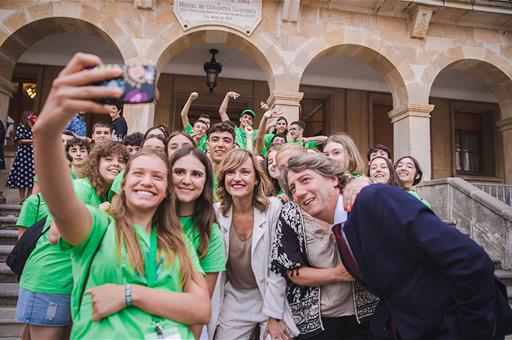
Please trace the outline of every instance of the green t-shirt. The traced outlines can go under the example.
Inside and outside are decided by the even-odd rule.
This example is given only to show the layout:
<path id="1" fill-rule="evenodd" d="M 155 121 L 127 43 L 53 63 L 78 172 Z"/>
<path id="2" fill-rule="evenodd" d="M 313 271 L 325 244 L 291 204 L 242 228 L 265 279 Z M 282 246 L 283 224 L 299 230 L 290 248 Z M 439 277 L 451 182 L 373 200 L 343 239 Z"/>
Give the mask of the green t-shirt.
<path id="1" fill-rule="evenodd" d="M 261 153 L 262 156 L 265 157 L 266 157 L 268 148 L 270 147 L 272 139 L 275 135 L 276 134 L 265 134 L 264 139 L 264 147 Z"/>
<path id="2" fill-rule="evenodd" d="M 212 226 L 208 251 L 205 257 L 199 260 L 201 267 L 205 273 L 216 273 L 225 271 L 225 263 L 226 263 L 224 246 L 223 237 L 217 224 L 215 222 Z M 180 223 L 185 233 L 192 243 L 196 251 L 198 249 L 201 242 L 200 234 L 198 228 L 194 225 L 192 216 L 185 217 L 180 217 Z M 199 253 L 196 254 L 199 258 Z"/>
<path id="3" fill-rule="evenodd" d="M 288 143 L 300 145 L 306 149 L 313 148 L 318 148 L 318 146 L 317 142 L 313 141 L 303 142 L 305 141 L 299 141 L 297 142 L 291 141 Z"/>
<path id="4" fill-rule="evenodd" d="M 45 202 L 40 192 L 39 194 L 29 196 L 24 202 L 20 211 L 20 213 L 16 223 L 18 227 L 30 228 L 38 221 L 42 219 L 48 215 L 48 210 Z"/>
<path id="5" fill-rule="evenodd" d="M 432 209 L 430 204 L 426 199 L 422 199 L 419 195 L 418 193 L 413 190 L 408 190 L 408 194 L 409 193 L 413 196 L 419 200 L 426 206 L 431 209 Z"/>
<path id="6" fill-rule="evenodd" d="M 49 233 L 47 232 L 40 237 L 27 261 L 22 274 L 20 282 L 21 287 L 28 290 L 45 293 L 60 294 L 70 294 L 72 289 L 73 283 L 71 259 L 69 253 L 61 250 L 57 244 L 51 244 L 48 239 Z M 84 203 L 90 205 L 97 206 L 103 202 L 98 197 L 89 179 L 84 178 L 73 181 L 73 186 L 78 199 Z M 43 230 L 48 228 L 52 220 L 50 216 L 47 220 Z"/>
<path id="7" fill-rule="evenodd" d="M 99 198 L 94 187 L 89 179 L 90 178 L 82 178 L 73 181 L 73 185 L 77 198 L 84 203 L 90 205 L 97 206 L 102 203 L 107 201 L 107 197 Z"/>
<path id="8" fill-rule="evenodd" d="M 198 149 L 204 151 L 202 152 L 206 152 L 206 146 L 208 138 L 207 137 L 206 132 L 200 139 L 198 143 L 197 142 L 197 147 Z M 191 124 L 189 124 L 184 128 L 183 132 L 191 136 L 192 136 L 193 132 L 193 128 Z"/>
<path id="9" fill-rule="evenodd" d="M 110 283 L 123 285 L 128 283 L 147 286 L 146 276 L 137 272 L 130 266 L 124 244 L 121 245 L 121 258 L 117 252 L 116 228 L 114 218 L 96 208 L 88 206 L 92 220 L 91 230 L 86 240 L 78 246 L 73 247 L 61 239 L 60 246 L 64 249 L 69 250 L 73 264 L 73 275 L 74 285 L 71 300 L 71 308 L 73 320 L 71 339 L 142 339 L 146 336 L 152 336 L 152 340 L 158 338 L 155 332 L 155 322 L 150 314 L 134 306 L 127 307 L 97 322 L 92 322 L 92 300 L 91 295 L 84 295 L 82 301 L 80 312 L 77 308 L 86 276 L 86 271 L 99 244 L 99 249 L 90 267 L 90 274 L 84 290 Z M 160 290 L 178 292 L 182 292 L 182 287 L 180 283 L 180 264 L 177 258 L 170 266 L 164 262 L 166 256 L 161 256 L 160 262 L 157 266 L 157 278 L 154 288 Z M 170 337 L 172 334 L 179 333 L 182 339 L 194 339 L 192 332 L 186 325 L 171 320 L 155 317 L 160 323 L 165 335 Z M 138 238 L 141 249 L 147 258 L 149 250 L 150 234 L 137 224 L 133 227 Z M 201 272 L 201 268 L 195 251 L 192 244 L 188 238 L 184 237 L 189 253 L 195 271 Z"/>
<path id="10" fill-rule="evenodd" d="M 235 129 L 235 143 L 242 149 L 246 149 L 247 147 L 247 138 L 244 130 L 239 126 L 235 126 L 234 131 Z M 252 135 L 252 136 L 253 141 L 257 134 L 257 130 L 253 130 Z"/>
<path id="11" fill-rule="evenodd" d="M 113 196 L 116 195 L 117 195 L 120 193 L 123 179 L 124 178 L 125 170 L 122 170 L 116 177 L 114 180 L 108 193 L 108 200 L 111 201 Z"/>

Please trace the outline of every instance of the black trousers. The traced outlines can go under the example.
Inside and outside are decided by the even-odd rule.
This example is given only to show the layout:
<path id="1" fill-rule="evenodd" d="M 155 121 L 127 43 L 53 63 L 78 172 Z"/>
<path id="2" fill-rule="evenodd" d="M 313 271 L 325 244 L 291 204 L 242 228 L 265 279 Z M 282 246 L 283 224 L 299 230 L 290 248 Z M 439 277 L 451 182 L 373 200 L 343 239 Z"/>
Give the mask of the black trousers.
<path id="1" fill-rule="evenodd" d="M 322 317 L 322 322 L 325 330 L 320 334 L 310 339 L 318 340 L 367 340 L 374 339 L 370 331 L 368 322 L 358 323 L 355 316 L 345 316 L 343 317 Z"/>

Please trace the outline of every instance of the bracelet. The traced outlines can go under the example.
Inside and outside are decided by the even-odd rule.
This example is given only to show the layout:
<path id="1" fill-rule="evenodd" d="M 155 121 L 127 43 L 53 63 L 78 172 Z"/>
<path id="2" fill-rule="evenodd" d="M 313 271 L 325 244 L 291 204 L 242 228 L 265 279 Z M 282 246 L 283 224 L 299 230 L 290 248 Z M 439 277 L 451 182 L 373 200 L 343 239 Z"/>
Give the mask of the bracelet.
<path id="1" fill-rule="evenodd" d="M 124 298 L 125 296 L 125 304 L 127 307 L 133 305 L 132 291 L 132 287 L 131 284 L 126 284 L 125 287 Z"/>

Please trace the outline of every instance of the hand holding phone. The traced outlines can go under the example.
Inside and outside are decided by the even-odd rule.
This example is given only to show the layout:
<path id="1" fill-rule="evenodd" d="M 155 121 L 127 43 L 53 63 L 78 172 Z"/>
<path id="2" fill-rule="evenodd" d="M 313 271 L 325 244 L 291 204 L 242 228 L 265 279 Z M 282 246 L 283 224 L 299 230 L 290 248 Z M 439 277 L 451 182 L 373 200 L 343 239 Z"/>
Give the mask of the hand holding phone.
<path id="1" fill-rule="evenodd" d="M 100 70 L 121 68 L 123 71 L 122 75 L 116 78 L 107 80 L 93 84 L 99 86 L 120 88 L 123 92 L 123 95 L 118 98 L 99 98 L 95 100 L 100 103 L 112 105 L 148 103 L 153 101 L 155 95 L 156 69 L 153 65 L 133 65 L 113 64 L 97 65 L 95 68 Z"/>

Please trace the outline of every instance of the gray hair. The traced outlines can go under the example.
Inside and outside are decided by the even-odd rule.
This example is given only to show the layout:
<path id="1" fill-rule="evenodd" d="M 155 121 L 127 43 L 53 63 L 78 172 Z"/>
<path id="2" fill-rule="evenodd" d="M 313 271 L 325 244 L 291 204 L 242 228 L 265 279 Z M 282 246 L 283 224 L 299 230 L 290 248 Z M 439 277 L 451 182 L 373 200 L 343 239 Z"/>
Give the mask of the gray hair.
<path id="1" fill-rule="evenodd" d="M 341 191 L 352 178 L 351 173 L 343 171 L 331 160 L 325 155 L 321 153 L 300 153 L 293 156 L 289 159 L 287 167 L 283 171 L 280 177 L 280 183 L 281 187 L 290 198 L 293 197 L 288 183 L 288 174 L 290 171 L 297 173 L 306 170 L 311 170 L 325 177 L 338 177 L 338 186 Z"/>

